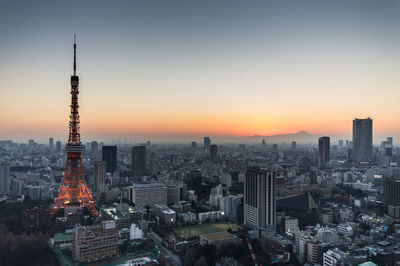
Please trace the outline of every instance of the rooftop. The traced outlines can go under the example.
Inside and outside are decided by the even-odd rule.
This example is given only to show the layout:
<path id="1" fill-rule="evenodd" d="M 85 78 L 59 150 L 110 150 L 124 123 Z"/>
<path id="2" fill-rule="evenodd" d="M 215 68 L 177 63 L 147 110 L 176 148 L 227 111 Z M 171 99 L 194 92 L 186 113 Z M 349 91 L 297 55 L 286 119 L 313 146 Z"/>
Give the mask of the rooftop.
<path id="1" fill-rule="evenodd" d="M 134 184 L 132 187 L 135 189 L 142 189 L 159 188 L 166 188 L 166 186 L 162 184 L 158 183 L 153 183 L 149 184 Z"/>
<path id="2" fill-rule="evenodd" d="M 205 234 L 200 236 L 210 241 L 216 241 L 221 240 L 234 238 L 238 238 L 237 236 L 228 232 L 216 232 L 218 233 Z"/>
<path id="3" fill-rule="evenodd" d="M 57 233 L 59 234 L 55 234 L 53 238 L 54 240 L 54 242 L 67 241 L 72 241 L 72 233 Z"/>

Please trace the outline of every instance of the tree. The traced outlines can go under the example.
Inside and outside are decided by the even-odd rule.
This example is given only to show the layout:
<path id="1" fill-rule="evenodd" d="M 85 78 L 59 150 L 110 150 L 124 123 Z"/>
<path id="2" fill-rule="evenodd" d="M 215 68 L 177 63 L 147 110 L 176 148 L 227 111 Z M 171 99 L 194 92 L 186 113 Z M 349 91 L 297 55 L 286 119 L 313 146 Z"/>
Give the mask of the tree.
<path id="1" fill-rule="evenodd" d="M 204 256 L 202 256 L 198 259 L 197 259 L 194 265 L 195 266 L 208 266 L 207 262 Z"/>
<path id="2" fill-rule="evenodd" d="M 215 262 L 217 258 L 217 252 L 215 247 L 216 246 L 207 244 L 207 245 L 202 246 L 197 250 L 196 254 L 196 258 L 199 258 L 203 255 L 207 263 L 207 265 L 211 265 L 209 266 L 215 265 Z"/>

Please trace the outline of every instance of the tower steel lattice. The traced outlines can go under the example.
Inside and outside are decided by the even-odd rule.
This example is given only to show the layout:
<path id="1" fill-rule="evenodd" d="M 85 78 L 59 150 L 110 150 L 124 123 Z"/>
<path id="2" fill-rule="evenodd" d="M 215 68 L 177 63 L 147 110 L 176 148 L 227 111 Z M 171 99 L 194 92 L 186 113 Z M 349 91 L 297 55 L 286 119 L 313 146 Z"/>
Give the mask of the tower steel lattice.
<path id="1" fill-rule="evenodd" d="M 83 172 L 82 157 L 82 151 L 83 147 L 80 140 L 80 124 L 78 99 L 79 91 L 79 78 L 76 74 L 76 39 L 74 35 L 74 57 L 73 76 L 71 76 L 71 106 L 69 125 L 69 138 L 66 146 L 67 154 L 67 159 L 66 168 L 62 185 L 57 198 L 54 203 L 50 211 L 51 216 L 54 216 L 67 208 L 87 208 L 91 214 L 91 215 L 96 216 L 98 215 L 93 198 L 86 184 Z"/>

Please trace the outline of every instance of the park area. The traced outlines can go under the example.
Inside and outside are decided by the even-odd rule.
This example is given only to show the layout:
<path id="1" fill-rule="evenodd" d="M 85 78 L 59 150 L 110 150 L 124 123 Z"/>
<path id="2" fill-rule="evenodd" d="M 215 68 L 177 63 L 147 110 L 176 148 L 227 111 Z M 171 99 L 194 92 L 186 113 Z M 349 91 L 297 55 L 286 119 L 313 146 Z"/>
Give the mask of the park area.
<path id="1" fill-rule="evenodd" d="M 208 234 L 212 233 L 228 231 L 230 228 L 233 232 L 237 231 L 240 227 L 237 225 L 227 221 L 223 221 L 225 222 L 208 223 L 192 225 L 185 226 L 173 228 L 174 233 L 183 239 L 187 240 L 192 238 L 194 237 L 198 237 L 203 234 Z"/>

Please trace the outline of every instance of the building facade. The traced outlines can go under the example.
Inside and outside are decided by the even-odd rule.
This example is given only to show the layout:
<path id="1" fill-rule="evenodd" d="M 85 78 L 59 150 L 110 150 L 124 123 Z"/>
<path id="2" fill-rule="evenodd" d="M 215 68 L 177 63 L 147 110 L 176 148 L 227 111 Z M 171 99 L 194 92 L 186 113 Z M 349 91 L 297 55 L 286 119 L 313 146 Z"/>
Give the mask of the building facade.
<path id="1" fill-rule="evenodd" d="M 147 157 L 146 146 L 136 146 L 132 148 L 132 172 L 133 176 L 143 176 L 146 172 L 146 165 Z"/>
<path id="2" fill-rule="evenodd" d="M 142 207 L 146 205 L 152 205 L 157 203 L 167 205 L 167 188 L 164 184 L 154 183 L 152 184 L 134 184 L 130 189 L 130 202 L 135 204 L 135 206 Z"/>
<path id="3" fill-rule="evenodd" d="M 357 118 L 353 120 L 353 148 L 352 156 L 353 154 L 353 160 L 357 162 L 368 161 L 372 161 L 373 142 L 372 119 L 368 118 L 364 119 L 357 119 Z"/>
<path id="4" fill-rule="evenodd" d="M 244 199 L 244 223 L 252 228 L 275 230 L 276 226 L 276 202 L 275 179 L 275 174 L 270 171 L 258 168 L 248 168 L 246 172 L 246 177 L 244 191 L 245 192 Z"/>
<path id="5" fill-rule="evenodd" d="M 10 192 L 11 179 L 10 172 L 10 163 L 8 162 L 0 162 L 0 194 L 4 193 L 5 194 Z"/>
<path id="6" fill-rule="evenodd" d="M 324 168 L 329 161 L 330 159 L 330 138 L 326 136 L 324 137 L 320 137 L 318 141 L 319 160 L 319 166 L 322 168 Z"/>
<path id="7" fill-rule="evenodd" d="M 114 221 L 103 221 L 101 225 L 87 226 L 83 226 L 79 224 L 74 227 L 73 234 L 72 247 L 73 255 L 74 259 L 80 263 L 86 262 L 90 262 L 106 258 L 117 256 L 119 252 L 118 249 L 118 231 L 116 225 Z"/>
<path id="8" fill-rule="evenodd" d="M 97 161 L 99 162 L 94 162 L 94 169 L 93 188 L 94 192 L 97 193 L 101 191 L 105 188 L 106 180 L 106 163 L 101 161 Z"/>
<path id="9" fill-rule="evenodd" d="M 103 146 L 102 149 L 102 161 L 106 162 L 106 172 L 111 173 L 113 173 L 117 171 L 117 146 Z"/>

